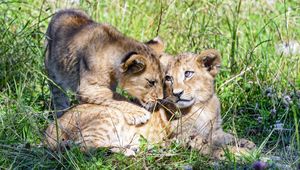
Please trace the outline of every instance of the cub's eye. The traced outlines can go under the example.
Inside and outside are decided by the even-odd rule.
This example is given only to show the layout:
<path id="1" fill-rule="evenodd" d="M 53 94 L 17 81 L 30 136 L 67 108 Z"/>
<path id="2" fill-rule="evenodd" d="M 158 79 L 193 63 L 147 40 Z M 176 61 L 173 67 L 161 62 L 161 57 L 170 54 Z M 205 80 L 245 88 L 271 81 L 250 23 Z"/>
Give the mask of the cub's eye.
<path id="1" fill-rule="evenodd" d="M 185 73 L 185 78 L 189 78 L 193 76 L 194 72 L 195 71 L 185 71 L 184 75 Z"/>
<path id="2" fill-rule="evenodd" d="M 151 87 L 155 86 L 155 85 L 157 81 L 156 80 L 152 80 L 146 79 L 148 83 L 149 86 Z"/>
<path id="3" fill-rule="evenodd" d="M 172 81 L 172 76 L 167 76 L 169 75 L 165 76 L 165 81 Z"/>

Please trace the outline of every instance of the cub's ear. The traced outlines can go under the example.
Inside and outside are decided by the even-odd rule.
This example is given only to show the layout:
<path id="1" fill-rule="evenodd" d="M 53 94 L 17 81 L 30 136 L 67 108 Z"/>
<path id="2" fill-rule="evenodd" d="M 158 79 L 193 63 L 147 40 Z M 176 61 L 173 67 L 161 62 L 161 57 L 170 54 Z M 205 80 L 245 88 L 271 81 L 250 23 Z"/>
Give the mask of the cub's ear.
<path id="1" fill-rule="evenodd" d="M 218 73 L 220 69 L 221 63 L 220 53 L 217 50 L 213 49 L 209 49 L 201 52 L 200 55 L 197 56 L 197 61 L 201 66 L 202 67 L 206 67 L 207 69 L 214 78 Z"/>
<path id="2" fill-rule="evenodd" d="M 146 61 L 145 57 L 141 55 L 136 53 L 137 52 L 129 52 L 129 53 L 125 55 L 125 56 L 121 62 L 121 72 L 124 73 L 133 73 L 133 74 L 141 72 L 145 69 L 146 65 Z"/>
<path id="3" fill-rule="evenodd" d="M 153 39 L 145 43 L 145 44 L 154 50 L 157 54 L 161 54 L 163 53 L 165 48 L 165 44 L 162 39 L 158 36 L 159 37 L 156 37 Z"/>

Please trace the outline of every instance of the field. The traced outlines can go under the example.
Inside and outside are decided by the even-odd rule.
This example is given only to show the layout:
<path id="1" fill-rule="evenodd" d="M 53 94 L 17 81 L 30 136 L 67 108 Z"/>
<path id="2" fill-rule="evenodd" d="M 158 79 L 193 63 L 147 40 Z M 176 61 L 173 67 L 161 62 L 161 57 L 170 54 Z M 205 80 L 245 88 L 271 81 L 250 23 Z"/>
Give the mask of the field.
<path id="1" fill-rule="evenodd" d="M 163 1 L 133 0 L 126 1 L 116 0 L 56 0 L 0 0 L 0 154 L 0 168 L 9 169 L 185 169 L 252 169 L 255 164 L 266 162 L 269 169 L 300 169 L 300 126 L 300 19 L 300 2 L 296 0 L 261 0 L 257 1 L 203 0 L 199 1 L 185 0 L 167 0 Z M 251 154 L 236 158 L 229 154 L 224 161 L 215 161 L 196 152 L 175 144 L 168 149 L 154 148 L 151 152 L 142 150 L 136 157 L 128 158 L 120 154 L 112 154 L 106 148 L 90 154 L 82 154 L 77 147 L 63 153 L 56 153 L 48 150 L 40 145 L 43 138 L 43 132 L 49 122 L 50 104 L 50 96 L 44 66 L 44 47 L 45 31 L 52 14 L 59 9 L 70 7 L 84 9 L 95 21 L 109 23 L 126 35 L 141 41 L 146 41 L 159 35 L 167 44 L 166 53 L 177 54 L 184 52 L 200 52 L 204 49 L 215 48 L 222 53 L 222 67 L 216 81 L 216 89 L 222 104 L 222 114 L 224 122 L 224 129 L 238 137 L 243 137 L 254 141 L 258 148 Z"/>

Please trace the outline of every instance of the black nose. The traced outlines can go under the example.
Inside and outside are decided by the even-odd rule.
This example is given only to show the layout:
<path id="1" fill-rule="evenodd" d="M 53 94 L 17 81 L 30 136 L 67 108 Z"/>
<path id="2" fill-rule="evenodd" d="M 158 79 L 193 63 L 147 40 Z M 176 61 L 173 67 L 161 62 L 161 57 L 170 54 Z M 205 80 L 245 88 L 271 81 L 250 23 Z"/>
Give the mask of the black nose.
<path id="1" fill-rule="evenodd" d="M 173 92 L 173 95 L 179 98 L 180 98 L 180 97 L 183 93 L 184 91 L 183 90 L 178 92 Z"/>

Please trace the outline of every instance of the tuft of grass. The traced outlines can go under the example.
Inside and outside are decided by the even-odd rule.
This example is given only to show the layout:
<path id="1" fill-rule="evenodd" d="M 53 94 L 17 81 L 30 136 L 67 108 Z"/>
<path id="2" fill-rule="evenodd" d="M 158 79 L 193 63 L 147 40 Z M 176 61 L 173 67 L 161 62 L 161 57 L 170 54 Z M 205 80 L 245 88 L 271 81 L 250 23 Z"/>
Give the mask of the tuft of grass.
<path id="1" fill-rule="evenodd" d="M 260 160 L 267 162 L 270 168 L 279 169 L 299 169 L 300 139 L 299 132 L 300 98 L 300 80 L 299 53 L 284 53 L 279 51 L 287 51 L 292 50 L 288 42 L 300 42 L 299 18 L 300 6 L 299 2 L 295 0 L 287 1 L 283 0 L 271 1 L 228 1 L 208 0 L 194 1 L 190 0 L 182 1 L 171 0 L 163 1 L 139 1 L 135 0 L 123 1 L 49 0 L 39 1 L 35 0 L 19 1 L 2 0 L 0 4 L 0 143 L 0 167 L 6 169 L 146 169 L 187 169 L 192 167 L 196 169 L 250 169 L 255 161 Z M 175 54 L 188 51 L 197 53 L 206 48 L 216 48 L 222 53 L 222 69 L 216 81 L 216 91 L 221 99 L 224 128 L 239 137 L 251 139 L 257 144 L 258 148 L 254 153 L 244 156 L 239 160 L 229 154 L 224 161 L 216 162 L 194 151 L 175 144 L 166 149 L 157 147 L 150 151 L 142 150 L 136 157 L 130 158 L 125 157 L 121 154 L 111 154 L 108 149 L 100 149 L 93 153 L 83 155 L 77 147 L 63 153 L 54 153 L 41 146 L 43 138 L 43 132 L 48 123 L 50 96 L 43 64 L 45 31 L 52 14 L 61 8 L 79 8 L 85 10 L 96 21 L 109 23 L 117 28 L 126 35 L 141 41 L 146 41 L 160 35 L 167 44 L 166 53 Z M 278 44 L 288 44 L 282 47 Z"/>

